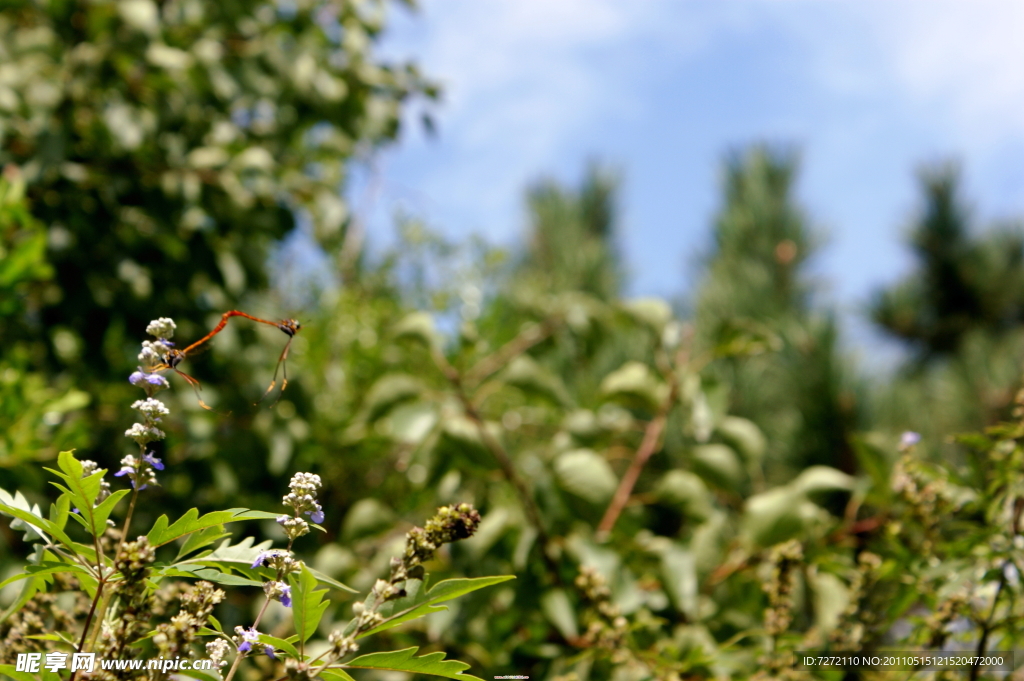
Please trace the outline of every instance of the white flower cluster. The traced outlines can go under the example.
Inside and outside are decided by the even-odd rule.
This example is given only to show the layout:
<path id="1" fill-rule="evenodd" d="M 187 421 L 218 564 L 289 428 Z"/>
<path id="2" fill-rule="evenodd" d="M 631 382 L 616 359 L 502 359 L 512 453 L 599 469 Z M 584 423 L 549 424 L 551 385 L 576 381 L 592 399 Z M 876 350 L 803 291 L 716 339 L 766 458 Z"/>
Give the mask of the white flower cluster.
<path id="1" fill-rule="evenodd" d="M 169 318 L 162 317 L 150 322 L 146 329 L 148 334 L 159 339 L 168 340 L 173 337 L 176 326 L 173 320 Z"/>
<path id="2" fill-rule="evenodd" d="M 170 350 L 170 346 L 159 339 L 155 341 L 143 341 L 142 348 L 138 356 L 139 361 L 146 369 L 151 371 L 163 363 L 163 358 Z"/>
<path id="3" fill-rule="evenodd" d="M 148 422 L 153 423 L 160 423 L 160 417 L 170 414 L 168 408 L 159 400 L 152 398 L 148 398 L 144 400 L 138 400 L 132 404 L 132 408 L 138 410 L 146 417 Z"/>
<path id="4" fill-rule="evenodd" d="M 167 434 L 155 427 L 139 423 L 135 423 L 131 428 L 125 431 L 125 436 L 136 441 L 142 447 L 151 442 L 164 439 Z"/>
<path id="5" fill-rule="evenodd" d="M 306 513 L 314 523 L 321 523 L 324 519 L 324 514 L 320 505 L 316 499 L 316 492 L 322 485 L 320 476 L 312 473 L 298 472 L 292 478 L 289 485 L 290 493 L 283 497 L 283 504 L 294 508 L 296 518 Z M 279 518 L 278 523 L 282 522 Z"/>
<path id="6" fill-rule="evenodd" d="M 216 668 L 221 668 L 229 663 L 224 659 L 230 649 L 228 642 L 223 639 L 216 639 L 206 644 L 206 650 L 207 656 L 213 663 Z"/>
<path id="7" fill-rule="evenodd" d="M 128 378 L 131 384 L 143 388 L 147 395 L 147 399 L 135 401 L 131 406 L 142 414 L 142 423 L 135 423 L 124 434 L 140 446 L 141 456 L 126 456 L 122 461 L 122 468 L 115 476 L 128 476 L 137 491 L 157 483 L 155 471 L 164 469 L 163 463 L 151 452 L 146 452 L 146 445 L 151 442 L 164 439 L 167 435 L 156 426 L 162 418 L 170 413 L 165 404 L 152 396 L 159 390 L 169 388 L 168 380 L 155 372 L 163 362 L 163 357 L 174 346 L 168 339 L 173 337 L 176 326 L 170 318 L 160 318 L 150 322 L 146 329 L 149 334 L 156 337 L 156 341 L 144 341 L 138 358 L 142 366 Z"/>

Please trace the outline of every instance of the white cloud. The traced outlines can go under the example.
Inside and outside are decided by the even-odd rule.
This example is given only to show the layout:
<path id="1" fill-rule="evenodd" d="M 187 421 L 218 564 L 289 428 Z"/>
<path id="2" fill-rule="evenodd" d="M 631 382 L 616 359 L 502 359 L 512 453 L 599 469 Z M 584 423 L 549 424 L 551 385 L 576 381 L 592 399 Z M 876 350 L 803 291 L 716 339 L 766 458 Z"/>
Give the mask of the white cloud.
<path id="1" fill-rule="evenodd" d="M 713 38 L 712 23 L 738 22 L 744 12 L 708 12 L 696 4 L 691 6 L 665 0 L 632 3 L 615 0 L 511 0 L 488 2 L 446 0 L 424 3 L 421 14 L 412 20 L 424 22 L 425 29 L 410 51 L 430 74 L 438 74 L 446 92 L 439 113 L 442 151 L 429 144 L 421 151 L 436 154 L 436 172 L 424 177 L 419 187 L 425 194 L 474 208 L 473 213 L 493 216 L 493 222 L 467 226 L 507 237 L 519 226 L 513 223 L 524 185 L 539 174 L 556 170 L 564 152 L 577 142 L 600 154 L 603 141 L 593 128 L 596 120 L 642 120 L 646 108 L 639 92 L 655 71 L 670 68 L 682 53 L 694 53 Z"/>
<path id="2" fill-rule="evenodd" d="M 1007 135 L 1024 136 L 1024 41 L 1020 38 L 1024 21 L 1024 4 L 1016 0 L 931 0 L 927 1 L 836 3 L 842 10 L 824 27 L 797 15 L 798 32 L 806 41 L 823 85 L 844 94 L 879 95 L 902 101 L 902 105 L 963 138 L 957 141 L 985 144 L 1004 143 Z M 845 23 L 845 31 L 835 20 Z"/>
<path id="3" fill-rule="evenodd" d="M 402 25 L 390 49 L 414 56 L 426 73 L 438 76 L 445 86 L 438 143 L 425 143 L 415 134 L 385 158 L 381 206 L 386 213 L 397 198 L 456 237 L 474 229 L 503 240 L 518 233 L 523 185 L 545 172 L 577 174 L 588 152 L 625 164 L 627 219 L 623 239 L 642 290 L 672 290 L 681 273 L 668 269 L 707 235 L 709 206 L 715 189 L 713 159 L 731 145 L 773 134 L 807 145 L 806 186 L 812 211 L 835 227 L 828 261 L 843 291 L 859 296 L 896 270 L 902 253 L 895 227 L 913 206 L 914 190 L 909 171 L 928 154 L 962 153 L 970 175 L 1011 187 L 1003 195 L 1020 197 L 1019 174 L 1007 173 L 1008 152 L 1024 144 L 1024 43 L 1017 35 L 1024 24 L 1024 3 L 1017 0 L 860 0 L 722 1 L 641 0 L 426 0 L 421 13 Z M 661 189 L 640 195 L 630 178 L 642 177 Z M 624 148 L 617 140 L 628 135 L 642 148 Z M 992 205 L 991 191 L 977 198 Z"/>

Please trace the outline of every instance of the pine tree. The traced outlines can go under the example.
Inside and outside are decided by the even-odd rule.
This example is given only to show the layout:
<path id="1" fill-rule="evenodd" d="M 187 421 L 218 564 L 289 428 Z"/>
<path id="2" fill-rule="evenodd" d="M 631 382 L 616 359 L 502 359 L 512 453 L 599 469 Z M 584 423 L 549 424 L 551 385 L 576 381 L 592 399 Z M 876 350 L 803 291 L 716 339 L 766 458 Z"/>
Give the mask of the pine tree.
<path id="1" fill-rule="evenodd" d="M 695 296 L 695 320 L 699 343 L 705 351 L 730 354 L 738 350 L 749 356 L 725 358 L 717 363 L 723 382 L 731 385 L 731 412 L 752 419 L 766 434 L 769 444 L 768 477 L 781 478 L 806 465 L 826 464 L 851 472 L 855 468 L 849 439 L 857 419 L 857 408 L 838 349 L 836 321 L 829 315 L 818 312 L 811 304 L 811 283 L 803 269 L 815 250 L 815 236 L 793 194 L 798 165 L 793 153 L 764 145 L 728 157 L 725 169 L 723 205 L 715 221 L 713 247 L 705 262 L 705 276 Z"/>
<path id="2" fill-rule="evenodd" d="M 581 291 L 605 300 L 612 299 L 620 290 L 622 277 L 620 263 L 613 243 L 616 214 L 615 195 L 618 182 L 610 172 L 592 164 L 578 190 L 565 188 L 553 180 L 544 180 L 534 185 L 527 194 L 529 224 L 528 248 L 519 266 L 518 276 L 533 281 L 537 287 L 548 292 Z"/>
<path id="3" fill-rule="evenodd" d="M 909 243 L 919 264 L 900 282 L 878 293 L 871 308 L 872 319 L 886 331 L 904 342 L 912 353 L 907 363 L 878 399 L 877 422 L 894 429 L 911 428 L 921 431 L 929 442 L 942 442 L 946 433 L 979 428 L 1009 416 L 1015 387 L 1020 379 L 1024 347 L 1024 231 L 1019 224 L 997 224 L 984 231 L 977 231 L 968 202 L 963 198 L 961 172 L 954 163 L 924 167 L 918 174 L 923 204 L 910 230 Z"/>
<path id="4" fill-rule="evenodd" d="M 953 163 L 924 168 L 919 174 L 924 206 L 912 230 L 909 242 L 919 263 L 919 267 L 899 283 L 877 295 L 872 311 L 873 319 L 890 333 L 910 343 L 923 359 L 947 356 L 961 349 L 966 335 L 975 329 L 998 334 L 1016 327 L 1024 318 L 1024 237 L 1019 229 L 1001 228 L 981 236 L 973 236 L 970 210 L 961 194 L 960 172 Z"/>

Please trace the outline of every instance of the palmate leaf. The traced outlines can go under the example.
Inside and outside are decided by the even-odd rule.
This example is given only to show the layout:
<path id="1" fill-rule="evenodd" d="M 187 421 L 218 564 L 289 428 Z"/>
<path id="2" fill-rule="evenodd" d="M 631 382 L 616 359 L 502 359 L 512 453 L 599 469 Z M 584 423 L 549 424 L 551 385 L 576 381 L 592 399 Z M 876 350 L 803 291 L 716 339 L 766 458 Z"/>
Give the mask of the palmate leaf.
<path id="1" fill-rule="evenodd" d="M 21 580 L 43 575 L 59 573 L 73 573 L 81 575 L 89 575 L 89 571 L 79 565 L 60 562 L 47 561 L 39 565 L 30 565 L 25 568 L 23 572 L 16 574 L 0 583 L 0 590 L 10 584 Z"/>
<path id="2" fill-rule="evenodd" d="M 292 610 L 295 630 L 301 642 L 306 642 L 315 632 L 326 609 L 330 602 L 323 597 L 327 594 L 327 589 L 317 589 L 318 582 L 307 566 L 303 566 L 302 571 L 297 575 L 290 575 L 289 579 L 292 589 Z"/>
<path id="3" fill-rule="evenodd" d="M 39 530 L 72 549 L 74 542 L 56 524 L 41 516 L 37 507 L 32 510 L 26 510 L 10 504 L 0 502 L 0 514 L 11 516 Z"/>
<path id="4" fill-rule="evenodd" d="M 62 494 L 50 507 L 49 519 L 57 527 L 63 530 L 66 526 L 70 513 L 70 498 Z"/>
<path id="5" fill-rule="evenodd" d="M 439 604 L 492 585 L 515 579 L 513 575 L 476 578 L 457 578 L 442 581 L 432 587 L 424 594 L 410 584 L 407 588 L 410 592 L 409 596 L 383 604 L 379 611 L 385 618 L 394 617 L 384 623 L 360 635 L 360 638 L 392 628 L 398 625 L 447 608 Z"/>
<path id="6" fill-rule="evenodd" d="M 78 520 L 92 536 L 97 536 L 106 531 L 106 521 L 115 506 L 129 491 L 121 490 L 109 496 L 98 505 L 96 503 L 101 487 L 102 480 L 106 473 L 106 469 L 101 469 L 86 477 L 83 477 L 83 467 L 70 450 L 59 453 L 58 462 L 60 470 L 46 469 L 62 479 L 67 486 L 54 482 L 50 483 L 62 491 L 68 499 L 69 503 L 79 510 Z"/>
<path id="7" fill-rule="evenodd" d="M 190 534 L 179 550 L 175 558 L 175 562 L 194 552 L 230 535 L 230 533 L 225 531 L 223 525 L 216 525 Z"/>
<path id="8" fill-rule="evenodd" d="M 243 508 L 236 508 L 223 511 L 212 512 L 200 517 L 198 509 L 193 508 L 171 525 L 167 515 L 160 516 L 147 536 L 149 543 L 154 547 L 158 547 L 195 532 L 219 525 L 247 520 L 270 519 L 276 519 L 279 514 L 251 510 Z"/>
<path id="9" fill-rule="evenodd" d="M 469 664 L 456 660 L 445 660 L 445 653 L 439 651 L 419 657 L 414 657 L 419 648 L 413 647 L 403 650 L 387 652 L 372 653 L 358 657 L 345 665 L 346 668 L 354 668 L 377 669 L 425 674 L 460 680 L 483 681 L 477 677 L 461 673 L 470 667 Z"/>
<path id="10" fill-rule="evenodd" d="M 44 576 L 33 576 L 30 580 L 26 581 L 17 599 L 4 611 L 0 615 L 0 623 L 4 622 L 12 615 L 17 612 L 34 596 L 40 591 L 44 591 L 46 587 L 46 580 Z"/>
<path id="11" fill-rule="evenodd" d="M 0 487 L 0 513 L 16 518 L 10 524 L 11 529 L 25 532 L 24 540 L 29 542 L 42 539 L 43 535 L 36 530 L 34 524 L 23 519 L 3 509 L 3 506 L 8 506 L 36 516 L 41 517 L 41 512 L 38 505 L 34 506 L 23 496 L 21 492 L 16 490 L 13 495 Z"/>

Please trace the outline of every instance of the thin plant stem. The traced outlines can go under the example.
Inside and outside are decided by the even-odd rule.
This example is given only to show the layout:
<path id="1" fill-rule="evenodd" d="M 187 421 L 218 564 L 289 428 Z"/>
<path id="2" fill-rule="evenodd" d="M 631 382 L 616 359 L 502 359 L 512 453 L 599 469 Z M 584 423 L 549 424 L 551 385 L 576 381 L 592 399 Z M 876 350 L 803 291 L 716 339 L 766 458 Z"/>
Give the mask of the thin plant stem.
<path id="1" fill-rule="evenodd" d="M 540 512 L 527 486 L 516 470 L 511 458 L 502 445 L 487 429 L 483 418 L 468 395 L 463 378 L 459 371 L 453 367 L 439 349 L 433 348 L 432 358 L 452 385 L 467 417 L 473 422 L 484 445 L 498 464 L 505 478 L 515 487 L 522 504 L 528 520 L 537 532 L 545 562 L 555 578 L 559 579 L 557 567 L 549 554 L 550 541 L 542 521 Z M 539 342 L 540 338 L 530 335 L 532 343 Z M 507 356 L 499 350 L 495 355 Z M 481 372 L 477 375 L 485 376 L 487 372 Z M 516 342 L 512 341 L 506 348 Z"/>
<path id="2" fill-rule="evenodd" d="M 228 674 L 224 677 L 224 681 L 231 681 L 238 668 L 241 661 L 246 655 L 238 651 L 234 660 L 229 670 Z M 268 607 L 270 600 L 268 597 L 264 602 L 262 607 L 255 620 L 252 626 L 253 630 L 257 628 Z"/>
<path id="3" fill-rule="evenodd" d="M 980 666 L 981 658 L 984 654 L 987 646 L 989 636 L 992 630 L 992 621 L 995 615 L 999 600 L 1006 583 L 1006 569 L 1012 562 L 1008 559 L 1003 561 L 1000 570 L 1000 576 L 990 611 L 986 619 L 982 624 L 981 636 L 979 638 L 975 653 L 975 660 L 971 667 L 970 673 L 969 677 L 970 681 L 976 681 L 980 672 Z"/>
<path id="4" fill-rule="evenodd" d="M 93 539 L 97 565 L 98 578 L 96 592 L 92 601 L 89 612 L 85 621 L 81 637 L 78 646 L 77 652 L 84 652 L 84 647 L 97 607 L 99 601 L 102 597 L 103 593 L 103 589 L 106 582 L 106 575 L 104 569 L 104 555 L 101 548 L 98 536 L 94 535 Z M 70 677 L 70 681 L 75 681 L 78 670 L 75 670 Z"/>
<path id="5" fill-rule="evenodd" d="M 647 425 L 640 445 L 626 472 L 621 480 L 607 509 L 598 526 L 597 539 L 602 542 L 607 539 L 628 501 L 643 469 L 650 457 L 658 450 L 669 412 L 677 400 L 679 393 L 679 382 L 675 372 L 666 359 L 660 362 L 663 373 L 668 380 L 670 388 L 668 395 L 659 407 L 656 416 Z M 681 349 L 676 363 L 682 365 L 686 355 Z"/>
<path id="6" fill-rule="evenodd" d="M 117 551 L 115 555 L 120 552 L 124 545 L 130 525 L 136 503 L 139 493 L 139 489 L 135 489 L 133 484 L 133 492 L 123 525 Z"/>

